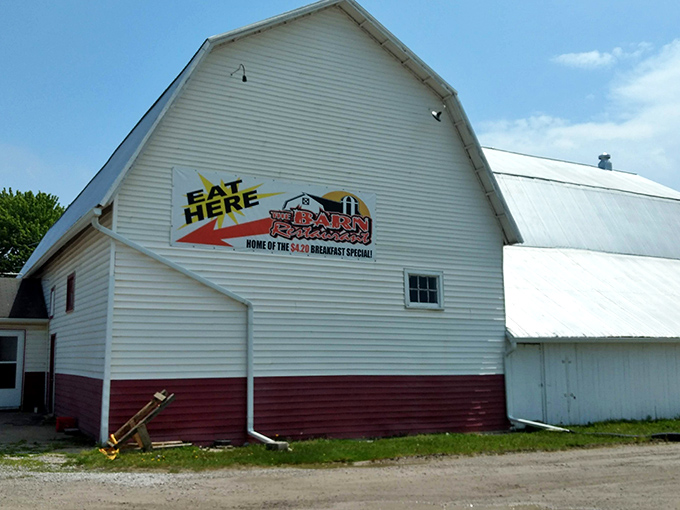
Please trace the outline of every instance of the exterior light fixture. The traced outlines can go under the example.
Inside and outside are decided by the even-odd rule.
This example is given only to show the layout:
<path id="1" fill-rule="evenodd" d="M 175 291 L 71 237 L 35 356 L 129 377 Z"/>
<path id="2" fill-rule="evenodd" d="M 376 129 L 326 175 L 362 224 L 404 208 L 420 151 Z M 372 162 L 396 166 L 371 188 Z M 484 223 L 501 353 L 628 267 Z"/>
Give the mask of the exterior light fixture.
<path id="1" fill-rule="evenodd" d="M 246 72 L 244 64 L 240 64 L 235 71 L 234 71 L 229 75 L 232 76 L 241 69 L 243 70 L 242 81 L 243 82 L 247 82 Z"/>
<path id="2" fill-rule="evenodd" d="M 438 121 L 439 122 L 441 122 L 441 119 L 442 111 L 437 111 L 433 110 L 430 112 L 434 119 Z"/>

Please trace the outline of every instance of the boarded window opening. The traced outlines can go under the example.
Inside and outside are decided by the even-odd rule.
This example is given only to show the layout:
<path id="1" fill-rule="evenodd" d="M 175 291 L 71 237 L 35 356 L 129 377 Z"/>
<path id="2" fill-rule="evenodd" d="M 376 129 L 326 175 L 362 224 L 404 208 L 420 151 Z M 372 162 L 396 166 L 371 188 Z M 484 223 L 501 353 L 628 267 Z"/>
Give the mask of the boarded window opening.
<path id="1" fill-rule="evenodd" d="M 67 279 L 67 284 L 66 307 L 66 312 L 71 312 L 74 310 L 75 298 L 75 272 L 69 275 Z"/>
<path id="2" fill-rule="evenodd" d="M 56 291 L 56 287 L 52 286 L 50 293 L 49 310 L 48 316 L 51 320 L 54 316 L 55 312 L 55 303 Z"/>

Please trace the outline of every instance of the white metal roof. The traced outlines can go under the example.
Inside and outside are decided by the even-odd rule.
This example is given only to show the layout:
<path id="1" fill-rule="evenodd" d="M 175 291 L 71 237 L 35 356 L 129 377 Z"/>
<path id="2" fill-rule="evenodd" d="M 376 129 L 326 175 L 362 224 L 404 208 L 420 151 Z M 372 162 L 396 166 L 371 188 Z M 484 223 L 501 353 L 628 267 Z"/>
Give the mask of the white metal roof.
<path id="1" fill-rule="evenodd" d="M 525 246 L 570 248 L 680 259 L 680 193 L 637 175 L 623 172 L 601 170 L 597 167 L 522 155 L 493 149 L 483 149 L 523 238 Z"/>
<path id="2" fill-rule="evenodd" d="M 223 45 L 331 7 L 339 7 L 363 30 L 395 58 L 418 79 L 440 97 L 447 113 L 452 120 L 499 222 L 507 243 L 520 242 L 522 238 L 500 191 L 498 185 L 454 89 L 402 43 L 354 0 L 322 0 L 315 3 L 248 26 L 208 38 L 180 74 L 139 122 L 106 163 L 48 232 L 22 269 L 20 274 L 29 275 L 34 272 L 71 238 L 88 224 L 93 208 L 110 204 L 127 173 L 166 111 L 181 92 L 183 86 L 206 54 L 217 46 Z"/>
<path id="3" fill-rule="evenodd" d="M 597 339 L 618 338 L 680 339 L 680 261 L 660 258 L 612 254 L 580 250 L 535 248 L 512 246 L 504 248 L 504 264 L 507 332 L 516 339 Z"/>
<path id="4" fill-rule="evenodd" d="M 603 170 L 594 165 L 589 165 L 527 155 L 485 147 L 483 151 L 492 169 L 495 174 L 512 175 L 578 185 L 596 188 L 630 192 L 636 194 L 680 200 L 680 192 L 662 185 L 633 173 L 616 170 Z"/>

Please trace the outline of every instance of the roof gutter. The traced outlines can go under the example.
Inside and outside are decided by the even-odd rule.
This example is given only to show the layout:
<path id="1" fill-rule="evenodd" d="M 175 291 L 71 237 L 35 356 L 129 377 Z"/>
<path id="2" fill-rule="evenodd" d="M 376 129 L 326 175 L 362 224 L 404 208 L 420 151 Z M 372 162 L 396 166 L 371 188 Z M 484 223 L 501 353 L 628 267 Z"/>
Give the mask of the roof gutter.
<path id="1" fill-rule="evenodd" d="M 646 343 L 650 342 L 659 343 L 676 343 L 680 342 L 680 337 L 660 337 L 656 336 L 624 337 L 619 337 L 615 336 L 609 337 L 592 337 L 588 336 L 572 337 L 515 337 L 508 333 L 507 336 L 509 342 L 516 347 L 517 343 L 527 344 L 560 343 L 585 343 L 590 344 L 613 343 Z"/>
<path id="2" fill-rule="evenodd" d="M 26 273 L 18 273 L 18 277 L 27 278 L 34 274 L 39 269 L 64 246 L 82 230 L 90 224 L 94 216 L 93 209 L 90 212 L 85 214 L 77 221 L 47 250 L 31 267 Z"/>
<path id="3" fill-rule="evenodd" d="M 247 311 L 246 326 L 247 357 L 246 361 L 247 395 L 246 413 L 247 417 L 247 434 L 265 444 L 268 449 L 281 450 L 288 450 L 288 443 L 274 440 L 254 430 L 254 351 L 253 328 L 254 323 L 253 304 L 248 300 L 231 291 L 220 286 L 184 267 L 141 245 L 101 225 L 98 220 L 102 213 L 101 208 L 94 208 L 91 217 L 91 226 L 98 231 L 120 243 L 151 258 L 192 279 L 244 305 Z"/>
<path id="4" fill-rule="evenodd" d="M 482 151 L 481 147 L 470 122 L 458 98 L 456 90 L 407 47 L 394 35 L 354 0 L 344 0 L 339 2 L 330 2 L 329 5 L 338 5 L 365 32 L 398 61 L 407 70 L 439 97 L 453 123 L 486 196 L 491 205 L 503 233 L 505 242 L 509 244 L 522 243 L 523 239 L 519 229 L 503 196 L 491 168 Z"/>
<path id="5" fill-rule="evenodd" d="M 505 352 L 505 356 L 507 357 L 511 355 L 517 348 L 517 342 L 515 338 L 509 333 L 506 332 L 506 340 L 507 344 Z"/>
<path id="6" fill-rule="evenodd" d="M 49 319 L 43 318 L 0 318 L 0 324 L 9 324 L 32 325 L 46 325 L 49 323 Z"/>
<path id="7" fill-rule="evenodd" d="M 520 244 L 524 241 L 519 228 L 501 191 L 494 174 L 484 154 L 468 118 L 454 90 L 451 95 L 444 98 L 444 105 L 464 145 L 464 148 L 484 191 L 487 198 L 491 205 L 497 220 L 500 225 L 507 244 Z"/>

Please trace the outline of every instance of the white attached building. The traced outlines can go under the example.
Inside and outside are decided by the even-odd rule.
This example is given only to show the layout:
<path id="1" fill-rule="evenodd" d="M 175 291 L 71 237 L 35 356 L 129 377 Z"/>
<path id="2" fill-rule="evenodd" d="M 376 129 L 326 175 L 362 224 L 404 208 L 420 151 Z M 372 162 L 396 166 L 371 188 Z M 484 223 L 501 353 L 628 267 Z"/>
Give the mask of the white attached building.
<path id="1" fill-rule="evenodd" d="M 680 193 L 634 174 L 489 149 L 484 150 L 525 243 L 504 248 L 505 295 L 509 352 L 506 363 L 508 411 L 513 417 L 565 424 L 577 424 L 614 419 L 670 418 L 680 416 L 680 271 Z"/>
<path id="2" fill-rule="evenodd" d="M 55 413 L 76 417 L 82 431 L 103 440 L 163 387 L 176 394 L 176 401 L 151 423 L 153 439 L 183 439 L 204 443 L 221 438 L 241 442 L 251 437 L 375 436 L 422 432 L 502 429 L 507 426 L 503 369 L 505 344 L 502 246 L 521 240 L 454 90 L 353 0 L 326 0 L 247 27 L 209 38 L 41 242 L 22 273 L 41 279 L 45 298 L 54 311 L 48 330 L 53 340 Z"/>
<path id="3" fill-rule="evenodd" d="M 49 371 L 48 314 L 42 294 L 42 289 L 39 280 L 28 280 L 16 278 L 0 277 L 0 409 L 22 409 L 28 411 L 43 410 L 48 397 L 46 393 L 47 381 L 50 376 Z"/>

